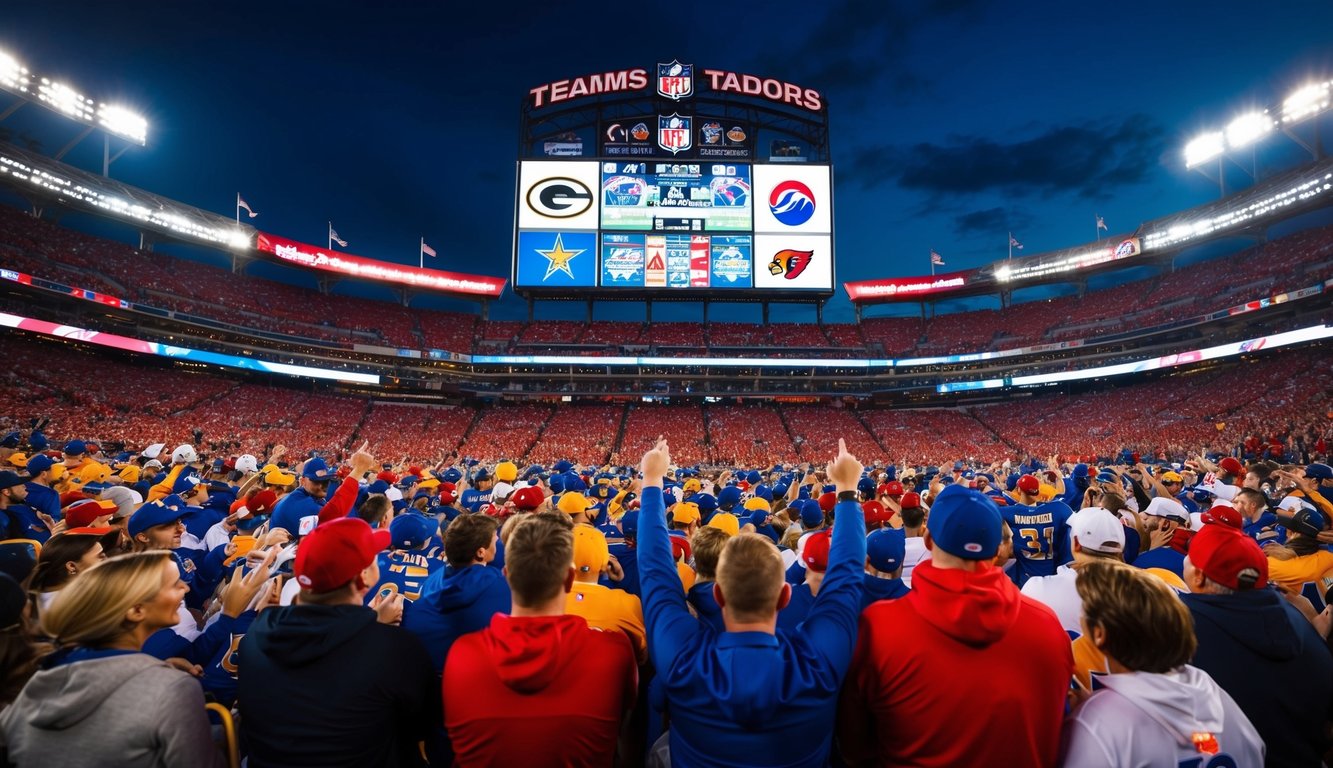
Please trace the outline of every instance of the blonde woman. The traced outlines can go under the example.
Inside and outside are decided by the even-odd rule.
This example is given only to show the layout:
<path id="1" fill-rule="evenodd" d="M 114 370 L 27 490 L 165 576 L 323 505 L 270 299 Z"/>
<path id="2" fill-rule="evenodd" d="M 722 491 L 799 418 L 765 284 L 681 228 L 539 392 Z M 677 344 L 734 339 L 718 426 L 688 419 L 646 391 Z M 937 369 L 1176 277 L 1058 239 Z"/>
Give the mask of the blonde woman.
<path id="1" fill-rule="evenodd" d="M 58 649 L 23 689 L 12 706 L 0 713 L 0 749 L 15 766 L 144 766 L 177 765 L 205 766 L 221 764 L 221 754 L 212 741 L 200 684 L 190 676 L 139 651 L 148 635 L 177 623 L 177 610 L 188 589 L 169 550 L 119 555 L 87 570 L 63 588 L 40 618 L 43 632 L 54 640 Z"/>

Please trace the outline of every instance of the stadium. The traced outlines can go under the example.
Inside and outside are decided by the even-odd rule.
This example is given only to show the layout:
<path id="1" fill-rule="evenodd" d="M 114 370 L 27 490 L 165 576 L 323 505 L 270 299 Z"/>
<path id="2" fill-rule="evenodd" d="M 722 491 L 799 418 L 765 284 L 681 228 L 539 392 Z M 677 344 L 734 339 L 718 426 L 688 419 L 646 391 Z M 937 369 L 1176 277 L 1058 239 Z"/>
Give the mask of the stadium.
<path id="1" fill-rule="evenodd" d="M 913 565 L 923 564 L 919 595 L 950 561 L 1019 604 L 1026 638 L 939 640 L 991 653 L 943 655 L 979 675 L 1023 642 L 1061 661 L 1031 687 L 1052 723 L 996 716 L 1033 747 L 1011 764 L 1093 764 L 1089 739 L 1059 746 L 1071 674 L 1076 675 L 1064 738 L 1092 722 L 1077 690 L 1122 674 L 1204 674 L 1219 710 L 1180 741 L 1200 765 L 1315 764 L 1326 756 L 1333 660 L 1328 654 L 1333 431 L 1333 162 L 1326 154 L 1333 80 L 1312 79 L 1176 147 L 1170 163 L 1217 183 L 1217 198 L 1185 208 L 1143 208 L 1138 226 L 1114 230 L 1097 214 L 1094 239 L 1029 250 L 1009 231 L 1006 256 L 955 270 L 932 248 L 929 274 L 889 259 L 877 275 L 845 281 L 834 196 L 850 188 L 834 150 L 837 101 L 813 84 L 697 62 L 618 61 L 602 72 L 561 71 L 522 94 L 513 157 L 512 240 L 505 265 L 478 256 L 466 270 L 436 268 L 436 251 L 422 235 L 415 264 L 356 252 L 329 222 L 324 246 L 265 223 L 240 192 L 233 211 L 115 179 L 118 157 L 153 150 L 154 126 L 131 108 L 86 93 L 18 52 L 0 50 L 0 324 L 10 383 L 0 395 L 0 557 L 21 589 L 9 633 L 38 650 L 15 651 L 0 710 L 0 753 L 17 765 L 55 764 L 59 733 L 24 720 L 41 703 L 40 676 L 104 661 L 105 646 L 49 631 L 82 593 L 70 586 L 38 590 L 44 556 L 85 538 L 126 568 L 170 549 L 190 592 L 132 646 L 200 679 L 211 715 L 179 727 L 207 733 L 175 755 L 178 764 L 483 764 L 828 764 L 830 751 L 845 764 L 965 764 L 968 748 L 896 732 L 889 716 L 914 710 L 871 694 L 896 662 L 874 658 L 873 628 L 898 627 Z M 481 633 L 534 594 L 516 576 L 479 625 L 445 632 L 421 615 L 443 581 L 495 565 L 535 562 L 573 521 L 574 566 L 593 548 L 591 579 L 570 578 L 556 603 L 596 588 L 633 596 L 633 607 L 588 617 L 587 626 L 627 635 L 632 649 L 610 642 L 567 673 L 635 679 L 605 714 L 540 718 L 533 734 L 503 751 L 506 698 L 474 707 L 452 703 L 450 691 L 491 686 Z M 436 666 L 420 708 L 431 723 L 401 723 L 375 744 L 349 728 L 340 754 L 301 751 L 252 725 L 341 695 L 246 635 L 245 625 L 350 590 L 379 620 L 417 632 Z M 662 648 L 689 647 L 701 658 L 741 625 L 724 570 L 756 535 L 781 563 L 783 596 L 764 630 L 816 658 L 759 670 L 787 684 L 832 674 L 832 688 L 799 691 L 756 724 L 734 711 Z M 1229 596 L 1266 584 L 1263 621 L 1288 624 L 1301 650 L 1262 669 L 1279 681 L 1307 679 L 1322 708 L 1277 725 L 1245 677 L 1220 671 L 1244 656 L 1206 653 L 1205 608 L 1174 595 Z M 1189 607 L 1191 652 L 1161 669 L 1123 649 L 1136 630 L 1122 605 L 1165 626 Z M 275 679 L 308 697 L 271 705 L 237 673 L 237 653 L 250 646 Z M 360 652 L 393 656 L 389 676 L 420 677 L 419 647 L 365 631 Z M 356 552 L 362 527 L 378 575 L 315 563 L 323 545 Z M 797 762 L 774 747 L 784 730 L 815 723 L 827 735 Z M 1095 592 L 1106 557 L 1139 566 L 1108 598 Z M 597 725 L 585 744 L 541 756 L 571 723 Z M 162 678 L 180 707 L 204 711 L 198 685 Z M 676 620 L 717 627 L 712 640 L 681 640 L 662 626 Z M 5 123 L 35 111 L 52 133 L 37 140 Z M 1074 613 L 1034 608 L 1058 578 Z M 1101 715 L 1151 744 L 1150 726 L 1108 709 Z M 984 505 L 998 526 L 956 522 Z M 700 721 L 694 711 L 735 718 L 733 731 Z M 1097 746 L 1106 764 L 1130 764 L 1128 754 Z M 851 321 L 825 319 L 832 303 L 850 306 Z M 358 671 L 345 682 L 348 697 L 370 682 Z M 871 713 L 863 729 L 839 706 Z M 894 535 L 904 552 L 875 559 Z M 69 574 L 111 572 L 69 561 Z M 142 764 L 127 751 L 101 764 Z M 1245 488 L 1264 503 L 1244 513 Z M 980 725 L 959 743 L 984 743 Z"/>

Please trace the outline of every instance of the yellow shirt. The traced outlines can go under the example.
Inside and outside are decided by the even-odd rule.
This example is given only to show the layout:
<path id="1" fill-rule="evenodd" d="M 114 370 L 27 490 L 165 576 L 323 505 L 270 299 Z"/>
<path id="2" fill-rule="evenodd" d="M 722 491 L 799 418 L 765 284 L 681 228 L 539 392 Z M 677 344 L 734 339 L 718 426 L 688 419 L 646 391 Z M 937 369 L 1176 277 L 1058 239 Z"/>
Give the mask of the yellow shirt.
<path id="1" fill-rule="evenodd" d="M 173 465 L 164 479 L 150 488 L 147 500 L 149 502 L 164 498 L 171 494 L 176 481 L 184 470 L 186 465 L 182 464 Z"/>
<path id="2" fill-rule="evenodd" d="M 1307 582 L 1318 582 L 1333 575 L 1333 553 L 1322 549 L 1312 554 L 1301 556 L 1286 560 L 1280 560 L 1268 557 L 1269 580 L 1297 592 L 1301 591 L 1303 584 Z"/>
<path id="3" fill-rule="evenodd" d="M 1075 675 L 1085 687 L 1091 690 L 1091 673 L 1109 673 L 1108 663 L 1105 656 L 1091 641 L 1092 640 L 1084 634 L 1072 642 L 1072 648 L 1075 664 Z"/>
<path id="4" fill-rule="evenodd" d="M 580 616 L 586 619 L 591 628 L 603 630 L 620 630 L 628 636 L 634 648 L 637 660 L 642 664 L 646 659 L 646 634 L 640 598 L 625 591 L 591 583 L 575 582 L 566 602 L 566 613 Z"/>

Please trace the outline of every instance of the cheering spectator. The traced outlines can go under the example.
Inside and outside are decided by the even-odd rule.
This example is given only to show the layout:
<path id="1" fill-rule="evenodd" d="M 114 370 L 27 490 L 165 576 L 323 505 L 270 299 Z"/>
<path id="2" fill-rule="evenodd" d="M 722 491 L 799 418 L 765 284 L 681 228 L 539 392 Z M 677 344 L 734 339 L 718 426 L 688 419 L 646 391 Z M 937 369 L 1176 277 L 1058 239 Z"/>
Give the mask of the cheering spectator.
<path id="1" fill-rule="evenodd" d="M 102 537 L 96 533 L 65 532 L 52 537 L 42 549 L 35 568 L 27 584 L 27 590 L 35 596 L 39 612 L 44 611 L 64 586 L 80 574 L 108 558 L 103 548 Z"/>
<path id="2" fill-rule="evenodd" d="M 260 611 L 240 644 L 239 703 L 242 735 L 252 767 L 304 764 L 327 766 L 405 766 L 425 764 L 418 746 L 438 717 L 438 699 L 429 657 L 417 638 L 400 628 L 386 625 L 401 616 L 401 594 L 364 605 L 364 596 L 378 580 L 377 554 L 390 544 L 390 531 L 374 531 L 363 520 L 346 518 L 319 524 L 298 546 L 293 572 L 300 587 L 299 604 Z"/>
<path id="3" fill-rule="evenodd" d="M 640 598 L 625 591 L 600 585 L 597 580 L 607 576 L 611 562 L 606 537 L 600 530 L 586 525 L 574 526 L 573 563 L 575 567 L 575 582 L 567 598 L 566 613 L 583 617 L 591 628 L 607 631 L 619 630 L 629 638 L 639 664 L 646 661 L 646 640 Z"/>
<path id="4" fill-rule="evenodd" d="M 632 649 L 623 634 L 594 631 L 582 617 L 566 615 L 565 607 L 575 579 L 573 535 L 565 514 L 535 514 L 519 519 L 507 537 L 506 576 L 513 595 L 512 615 L 495 614 L 488 628 L 459 638 L 446 661 L 443 684 L 445 722 L 455 753 L 455 765 L 613 765 L 622 718 L 634 704 L 637 682 Z"/>
<path id="5" fill-rule="evenodd" d="M 1099 690 L 1089 696 L 1068 720 L 1062 761 L 1069 766 L 1183 765 L 1196 764 L 1254 766 L 1264 765 L 1265 743 L 1233 699 L 1204 671 L 1187 664 L 1197 648 L 1189 610 L 1166 584 L 1139 569 L 1108 562 L 1091 562 L 1078 568 L 1077 587 L 1084 606 L 1084 632 L 1106 656 L 1111 674 L 1098 677 Z"/>
<path id="6" fill-rule="evenodd" d="M 977 491 L 953 485 L 942 490 L 931 508 L 925 541 L 933 556 L 915 567 L 911 594 L 901 599 L 877 602 L 864 611 L 855 658 L 844 691 L 840 718 L 840 744 L 848 764 L 962 765 L 1007 746 L 995 759 L 1014 765 L 1054 765 L 1059 746 L 1060 724 L 1073 666 L 1068 637 L 1051 611 L 1022 595 L 1003 571 L 989 564 L 999 548 L 1003 522 L 995 503 Z M 985 709 L 986 718 L 958 718 L 945 715 L 975 708 Z"/>
<path id="7" fill-rule="evenodd" d="M 725 632 L 717 634 L 689 613 L 668 543 L 662 485 L 671 458 L 664 440 L 643 457 L 639 563 L 651 658 L 664 684 L 671 718 L 668 740 L 671 760 L 677 764 L 822 766 L 829 760 L 838 690 L 851 658 L 861 598 L 861 577 L 865 555 L 865 526 L 856 488 L 863 467 L 843 444 L 826 471 L 835 484 L 839 499 L 827 573 L 807 620 L 792 634 L 776 630 L 778 612 L 790 599 L 791 587 L 784 580 L 783 561 L 771 539 L 745 532 L 728 540 L 717 565 L 714 597 L 722 609 Z M 807 737 L 796 741 L 787 737 L 797 731 Z"/>
<path id="8" fill-rule="evenodd" d="M 1286 546 L 1280 546 L 1268 541 L 1264 541 L 1264 551 L 1268 558 L 1269 579 L 1290 591 L 1299 592 L 1306 582 L 1320 582 L 1333 573 L 1333 552 L 1329 552 L 1318 539 L 1327 526 L 1324 516 L 1305 500 L 1295 496 L 1287 496 L 1279 505 L 1277 521 L 1287 531 Z"/>
<path id="9" fill-rule="evenodd" d="M 26 684 L 14 703 L 0 714 L 0 747 L 15 766 L 102 766 L 221 765 L 221 755 L 212 742 L 200 686 L 193 678 L 140 651 L 146 638 L 157 630 L 173 625 L 187 589 L 169 552 L 155 551 L 117 556 L 89 570 L 64 589 L 41 618 L 42 629 L 60 648 Z"/>
<path id="10" fill-rule="evenodd" d="M 1022 588 L 1021 593 L 1047 606 L 1055 613 L 1064 629 L 1074 635 L 1081 634 L 1082 607 L 1075 584 L 1076 569 L 1085 563 L 1099 559 L 1120 561 L 1125 545 L 1125 527 L 1111 512 L 1095 507 L 1082 509 L 1069 518 L 1070 544 L 1074 562 L 1059 567 L 1054 575 L 1030 578 Z"/>
<path id="11" fill-rule="evenodd" d="M 1140 514 L 1150 541 L 1150 547 L 1135 558 L 1133 564 L 1138 569 L 1163 568 L 1179 576 L 1183 575 L 1183 565 L 1186 548 L 1189 535 L 1189 514 L 1183 505 L 1173 498 L 1155 497 Z"/>
<path id="12" fill-rule="evenodd" d="M 1215 679 L 1235 700 L 1267 745 L 1267 766 L 1307 766 L 1319 764 L 1329 744 L 1324 731 L 1330 715 L 1330 693 L 1333 689 L 1333 663 L 1319 634 L 1298 610 L 1267 586 L 1268 561 L 1254 541 L 1237 530 L 1222 524 L 1209 524 L 1193 538 L 1183 571 L 1191 593 L 1180 596 L 1191 612 L 1198 646 L 1192 663 Z"/>

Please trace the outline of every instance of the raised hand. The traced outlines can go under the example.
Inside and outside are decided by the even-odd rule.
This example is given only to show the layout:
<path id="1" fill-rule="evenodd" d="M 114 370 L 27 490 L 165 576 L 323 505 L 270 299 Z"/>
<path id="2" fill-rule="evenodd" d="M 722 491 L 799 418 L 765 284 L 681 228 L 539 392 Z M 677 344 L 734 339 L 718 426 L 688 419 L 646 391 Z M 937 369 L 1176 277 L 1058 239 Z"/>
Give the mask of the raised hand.
<path id="1" fill-rule="evenodd" d="M 641 470 L 645 487 L 660 487 L 670 464 L 670 458 L 669 449 L 665 438 L 659 437 L 655 447 L 644 455 L 641 464 Z"/>
<path id="2" fill-rule="evenodd" d="M 826 475 L 834 482 L 837 492 L 850 491 L 855 491 L 863 470 L 863 466 L 856 458 L 848 452 L 843 438 L 839 438 L 837 456 L 827 464 Z"/>

